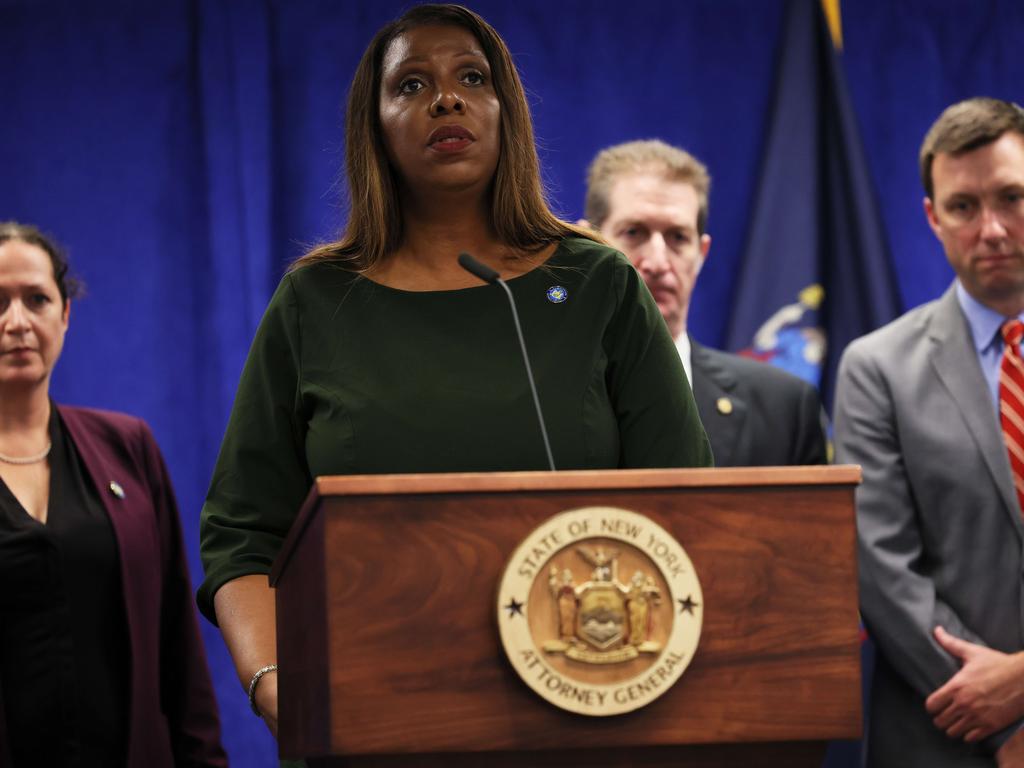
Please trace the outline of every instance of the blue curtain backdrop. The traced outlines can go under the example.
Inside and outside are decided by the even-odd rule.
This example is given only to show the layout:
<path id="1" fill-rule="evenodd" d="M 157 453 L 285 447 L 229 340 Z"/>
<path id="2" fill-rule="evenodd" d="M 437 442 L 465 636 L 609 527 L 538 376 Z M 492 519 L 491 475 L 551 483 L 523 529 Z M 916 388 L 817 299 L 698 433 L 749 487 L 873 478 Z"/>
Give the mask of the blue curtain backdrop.
<path id="1" fill-rule="evenodd" d="M 197 518 L 250 337 L 283 267 L 309 244 L 336 233 L 345 218 L 341 184 L 343 99 L 356 62 L 374 30 L 408 4 L 384 0 L 0 0 L 0 217 L 37 223 L 63 240 L 90 293 L 73 308 L 65 353 L 54 378 L 53 395 L 65 402 L 131 411 L 149 420 L 163 448 L 178 490 L 194 578 L 198 575 Z M 532 100 L 546 178 L 555 207 L 571 219 L 581 215 L 584 169 L 597 149 L 617 141 L 654 136 L 685 146 L 708 164 L 714 176 L 709 227 L 714 243 L 693 304 L 690 327 L 700 341 L 724 345 L 760 169 L 783 24 L 784 0 L 636 0 L 630 3 L 535 0 L 469 2 L 501 31 L 517 59 Z M 1024 4 L 1017 0 L 859 0 L 843 4 L 844 67 L 893 259 L 902 311 L 940 294 L 953 275 L 924 222 L 915 156 L 923 133 L 945 104 L 980 93 L 1024 101 L 1017 61 L 1024 39 Z M 227 746 L 237 766 L 276 765 L 270 738 L 249 711 L 216 630 L 204 628 L 221 703 Z"/>

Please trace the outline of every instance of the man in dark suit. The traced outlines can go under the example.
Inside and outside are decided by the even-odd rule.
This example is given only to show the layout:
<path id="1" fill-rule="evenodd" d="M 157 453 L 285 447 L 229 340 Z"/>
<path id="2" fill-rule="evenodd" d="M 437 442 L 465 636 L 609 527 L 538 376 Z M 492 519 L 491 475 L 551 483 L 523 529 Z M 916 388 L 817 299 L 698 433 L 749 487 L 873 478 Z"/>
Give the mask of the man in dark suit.
<path id="1" fill-rule="evenodd" d="M 717 466 L 796 465 L 825 463 L 827 458 L 821 405 L 815 389 L 806 382 L 772 366 L 705 347 L 686 334 L 688 305 L 700 270 L 709 252 L 711 238 L 706 232 L 710 178 L 705 167 L 689 153 L 656 140 L 628 142 L 604 150 L 597 155 L 589 170 L 584 224 L 592 226 L 633 262 L 647 284 L 677 344 Z"/>
<path id="2" fill-rule="evenodd" d="M 840 363 L 835 410 L 836 455 L 840 462 L 862 464 L 864 481 L 856 494 L 861 614 L 878 647 L 867 729 L 868 765 L 883 768 L 1007 768 L 1024 765 L 1024 531 L 1021 503 L 1024 498 L 1024 364 L 1019 353 L 1024 316 L 1024 109 L 996 99 L 972 99 L 947 108 L 927 134 L 920 155 L 925 214 L 957 277 L 945 294 L 849 345 Z"/>

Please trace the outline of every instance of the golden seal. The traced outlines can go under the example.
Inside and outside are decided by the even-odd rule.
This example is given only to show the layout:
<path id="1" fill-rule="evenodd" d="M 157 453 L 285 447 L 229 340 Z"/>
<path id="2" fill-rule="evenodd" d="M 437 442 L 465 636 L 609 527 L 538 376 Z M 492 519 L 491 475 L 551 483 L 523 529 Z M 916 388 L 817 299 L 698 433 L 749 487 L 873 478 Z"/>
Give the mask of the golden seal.
<path id="1" fill-rule="evenodd" d="M 559 513 L 534 530 L 514 552 L 504 572 L 498 591 L 497 611 L 501 641 L 512 666 L 527 685 L 553 705 L 580 714 L 598 716 L 620 714 L 640 708 L 662 695 L 678 680 L 696 652 L 703 618 L 703 597 L 694 567 L 680 544 L 658 524 L 638 513 L 612 507 L 591 507 Z"/>

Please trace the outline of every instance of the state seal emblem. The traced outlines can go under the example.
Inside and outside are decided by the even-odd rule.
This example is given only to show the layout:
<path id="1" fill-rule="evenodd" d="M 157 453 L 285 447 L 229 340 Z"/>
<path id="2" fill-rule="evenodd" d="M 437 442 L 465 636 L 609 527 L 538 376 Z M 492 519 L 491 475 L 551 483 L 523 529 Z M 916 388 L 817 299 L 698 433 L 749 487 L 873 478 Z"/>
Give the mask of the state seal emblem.
<path id="1" fill-rule="evenodd" d="M 608 507 L 593 507 L 563 512 L 541 525 L 514 551 L 500 582 L 497 607 L 500 634 L 505 651 L 518 674 L 533 690 L 554 705 L 576 713 L 598 716 L 619 714 L 642 707 L 664 693 L 678 680 L 696 652 L 702 623 L 703 599 L 697 575 L 685 551 L 666 530 L 645 516 L 627 510 Z"/>

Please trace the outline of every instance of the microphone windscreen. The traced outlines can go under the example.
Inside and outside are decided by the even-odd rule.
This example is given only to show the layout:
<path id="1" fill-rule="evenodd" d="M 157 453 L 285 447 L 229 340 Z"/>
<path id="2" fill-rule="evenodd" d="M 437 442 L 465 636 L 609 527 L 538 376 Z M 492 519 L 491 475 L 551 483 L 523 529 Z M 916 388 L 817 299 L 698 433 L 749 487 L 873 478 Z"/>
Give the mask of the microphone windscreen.
<path id="1" fill-rule="evenodd" d="M 500 274 L 488 266 L 480 262 L 467 253 L 463 252 L 458 255 L 458 262 L 462 268 L 469 272 L 483 281 L 492 284 L 499 280 Z"/>

